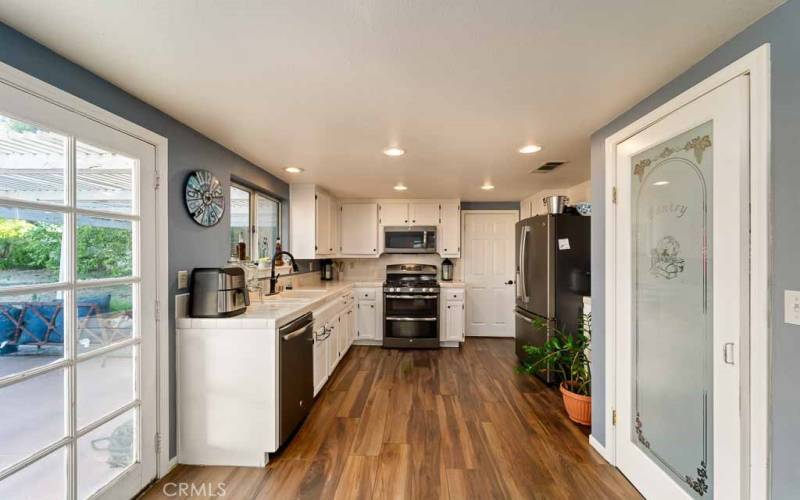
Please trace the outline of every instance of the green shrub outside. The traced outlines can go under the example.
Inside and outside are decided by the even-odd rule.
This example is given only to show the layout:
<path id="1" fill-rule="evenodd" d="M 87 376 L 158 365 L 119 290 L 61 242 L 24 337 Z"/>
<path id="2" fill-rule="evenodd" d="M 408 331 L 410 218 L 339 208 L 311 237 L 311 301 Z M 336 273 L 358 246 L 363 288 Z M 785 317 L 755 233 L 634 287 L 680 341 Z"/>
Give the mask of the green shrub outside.
<path id="1" fill-rule="evenodd" d="M 61 253 L 61 243 L 62 231 L 60 226 L 44 222 L 31 222 L 20 220 L 0 220 L 0 270 L 51 270 L 58 271 Z M 82 225 L 77 229 L 78 274 L 81 278 L 118 277 L 130 275 L 132 268 L 131 256 L 132 234 L 128 229 Z"/>

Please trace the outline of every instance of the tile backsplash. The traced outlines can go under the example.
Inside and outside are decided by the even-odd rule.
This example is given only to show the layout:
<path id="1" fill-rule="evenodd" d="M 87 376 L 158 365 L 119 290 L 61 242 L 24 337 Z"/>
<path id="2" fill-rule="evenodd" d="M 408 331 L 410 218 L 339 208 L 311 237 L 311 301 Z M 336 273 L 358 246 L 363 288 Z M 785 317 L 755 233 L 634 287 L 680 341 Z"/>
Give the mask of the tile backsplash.
<path id="1" fill-rule="evenodd" d="M 384 254 L 378 258 L 366 259 L 334 259 L 338 262 L 343 262 L 343 279 L 350 280 L 381 280 L 385 279 L 385 270 L 387 265 L 392 264 L 412 263 L 417 264 L 429 264 L 434 265 L 440 270 L 443 258 L 437 255 L 427 254 Z M 463 280 L 463 263 L 461 259 L 450 258 L 454 265 L 454 280 L 459 281 Z"/>

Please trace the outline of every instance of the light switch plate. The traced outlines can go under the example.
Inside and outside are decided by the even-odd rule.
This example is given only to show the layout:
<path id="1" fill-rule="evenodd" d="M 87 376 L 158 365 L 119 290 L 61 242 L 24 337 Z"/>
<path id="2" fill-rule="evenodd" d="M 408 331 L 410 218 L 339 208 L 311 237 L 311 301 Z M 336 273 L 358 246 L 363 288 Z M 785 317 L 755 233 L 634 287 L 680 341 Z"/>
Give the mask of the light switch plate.
<path id="1" fill-rule="evenodd" d="M 785 323 L 789 324 L 800 325 L 800 291 L 785 290 Z"/>
<path id="2" fill-rule="evenodd" d="M 183 289 L 188 287 L 188 271 L 184 270 L 180 270 L 182 271 L 178 271 L 178 279 L 177 288 L 179 289 Z"/>

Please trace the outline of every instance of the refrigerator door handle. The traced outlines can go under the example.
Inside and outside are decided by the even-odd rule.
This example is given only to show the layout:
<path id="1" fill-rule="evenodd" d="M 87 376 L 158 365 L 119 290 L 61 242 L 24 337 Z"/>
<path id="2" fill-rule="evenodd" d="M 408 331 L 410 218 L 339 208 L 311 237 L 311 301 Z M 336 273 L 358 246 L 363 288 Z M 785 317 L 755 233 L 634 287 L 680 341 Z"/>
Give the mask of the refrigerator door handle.
<path id="1" fill-rule="evenodd" d="M 525 253 L 528 233 L 531 231 L 529 226 L 522 227 L 522 232 L 520 240 L 519 257 L 518 265 L 519 269 L 517 279 L 518 296 L 525 303 L 529 303 L 529 297 L 527 292 L 527 288 L 525 268 L 525 262 L 527 261 Z"/>

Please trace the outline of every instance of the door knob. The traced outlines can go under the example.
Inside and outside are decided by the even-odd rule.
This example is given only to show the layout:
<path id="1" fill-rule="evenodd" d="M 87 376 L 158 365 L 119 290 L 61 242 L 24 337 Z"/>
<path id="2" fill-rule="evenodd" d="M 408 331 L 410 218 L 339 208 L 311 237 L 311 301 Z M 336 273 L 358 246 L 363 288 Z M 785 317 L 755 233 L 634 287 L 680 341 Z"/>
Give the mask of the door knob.
<path id="1" fill-rule="evenodd" d="M 504 283 L 507 285 L 513 285 L 514 283 L 514 281 L 512 280 L 508 280 L 508 281 Z"/>

